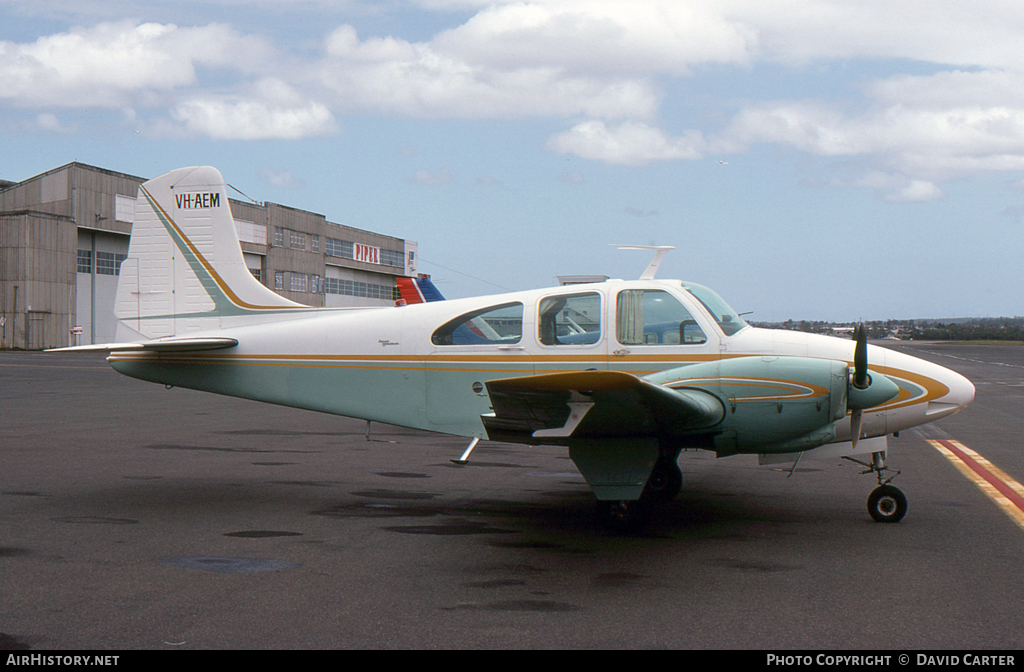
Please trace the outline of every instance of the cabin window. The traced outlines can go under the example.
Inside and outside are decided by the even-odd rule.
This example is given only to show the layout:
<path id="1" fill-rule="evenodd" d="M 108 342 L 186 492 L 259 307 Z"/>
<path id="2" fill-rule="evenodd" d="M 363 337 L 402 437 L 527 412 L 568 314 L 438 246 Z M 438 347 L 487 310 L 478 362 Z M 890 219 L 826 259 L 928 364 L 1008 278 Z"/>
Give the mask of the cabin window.
<path id="1" fill-rule="evenodd" d="M 462 315 L 444 324 L 433 333 L 431 341 L 434 345 L 514 344 L 520 342 L 522 337 L 523 304 L 516 302 L 489 307 Z"/>
<path id="2" fill-rule="evenodd" d="M 598 292 L 583 293 L 545 297 L 539 305 L 538 338 L 543 345 L 584 345 L 597 343 L 601 338 L 601 298 Z"/>
<path id="3" fill-rule="evenodd" d="M 706 335 L 693 318 L 690 312 L 673 295 L 661 290 L 625 290 L 618 293 L 616 316 L 616 334 L 618 342 L 624 345 L 660 345 L 701 344 L 707 341 Z"/>

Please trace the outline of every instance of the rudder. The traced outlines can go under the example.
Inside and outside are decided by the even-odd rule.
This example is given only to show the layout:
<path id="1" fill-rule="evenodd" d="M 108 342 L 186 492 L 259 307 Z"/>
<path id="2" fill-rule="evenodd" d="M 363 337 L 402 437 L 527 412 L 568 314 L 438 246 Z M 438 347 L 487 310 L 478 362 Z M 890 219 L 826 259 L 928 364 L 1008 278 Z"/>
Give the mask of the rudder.
<path id="1" fill-rule="evenodd" d="M 310 308 L 283 298 L 256 280 L 246 267 L 231 213 L 225 184 L 220 172 L 213 167 L 190 167 L 173 171 L 140 185 L 128 257 L 122 262 L 114 313 L 119 320 L 118 341 L 136 338 L 138 333 L 150 339 L 218 329 L 233 324 L 259 322 L 267 315 Z"/>

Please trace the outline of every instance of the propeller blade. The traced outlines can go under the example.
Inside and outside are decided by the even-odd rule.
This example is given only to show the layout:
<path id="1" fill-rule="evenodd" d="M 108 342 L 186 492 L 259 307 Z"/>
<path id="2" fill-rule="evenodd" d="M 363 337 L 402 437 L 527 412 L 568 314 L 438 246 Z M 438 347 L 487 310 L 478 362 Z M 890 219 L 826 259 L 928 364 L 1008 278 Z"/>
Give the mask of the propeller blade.
<path id="1" fill-rule="evenodd" d="M 856 328 L 855 337 L 854 365 L 847 370 L 850 377 L 848 385 L 847 407 L 851 415 L 851 442 L 855 448 L 861 437 L 863 410 L 873 408 L 898 396 L 901 388 L 891 379 L 877 370 L 873 378 L 868 372 L 867 349 L 867 331 L 862 323 Z"/>
<path id="2" fill-rule="evenodd" d="M 854 409 L 851 413 L 851 437 L 852 447 L 855 449 L 860 438 L 861 432 L 862 417 L 863 411 L 860 409 Z"/>
<path id="3" fill-rule="evenodd" d="M 855 340 L 854 365 L 852 385 L 856 390 L 866 390 L 870 384 L 868 375 L 866 331 L 863 323 L 859 323 L 855 333 Z M 863 412 L 861 408 L 854 408 L 851 412 L 851 439 L 852 447 L 855 448 L 860 438 Z"/>
<path id="4" fill-rule="evenodd" d="M 856 343 L 854 357 L 854 366 L 853 385 L 858 389 L 866 389 L 869 385 L 867 355 L 867 342 L 866 331 L 863 324 L 859 323 L 857 328 L 855 337 Z"/>

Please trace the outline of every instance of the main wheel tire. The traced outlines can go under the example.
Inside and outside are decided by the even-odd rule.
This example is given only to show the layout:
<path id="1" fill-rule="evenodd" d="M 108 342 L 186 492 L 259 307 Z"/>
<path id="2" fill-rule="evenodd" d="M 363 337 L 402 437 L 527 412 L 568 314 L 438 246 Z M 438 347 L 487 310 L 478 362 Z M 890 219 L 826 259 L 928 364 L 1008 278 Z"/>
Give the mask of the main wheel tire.
<path id="1" fill-rule="evenodd" d="M 646 483 L 643 496 L 655 502 L 669 502 L 678 495 L 682 486 L 682 475 L 677 463 L 673 460 L 663 458 L 657 461 Z"/>
<path id="2" fill-rule="evenodd" d="M 896 487 L 889 485 L 884 485 L 875 489 L 870 495 L 867 502 L 867 507 L 870 515 L 876 522 L 887 523 L 896 523 L 903 519 L 907 511 L 907 501 L 905 495 Z"/>

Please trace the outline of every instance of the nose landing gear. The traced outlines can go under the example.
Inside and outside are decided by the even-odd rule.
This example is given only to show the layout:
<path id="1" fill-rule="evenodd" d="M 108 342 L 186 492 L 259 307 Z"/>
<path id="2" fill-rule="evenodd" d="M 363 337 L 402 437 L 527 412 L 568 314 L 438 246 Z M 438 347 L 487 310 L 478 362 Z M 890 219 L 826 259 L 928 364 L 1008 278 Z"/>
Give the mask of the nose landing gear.
<path id="1" fill-rule="evenodd" d="M 843 458 L 868 468 L 861 474 L 875 473 L 878 480 L 879 486 L 870 493 L 867 502 L 868 512 L 874 521 L 884 523 L 896 523 L 903 519 L 907 511 L 907 499 L 900 489 L 888 484 L 901 472 L 898 471 L 888 478 L 883 480 L 884 472 L 892 471 L 885 466 L 885 452 L 876 452 L 871 454 L 872 460 L 870 464 L 850 457 Z"/>

